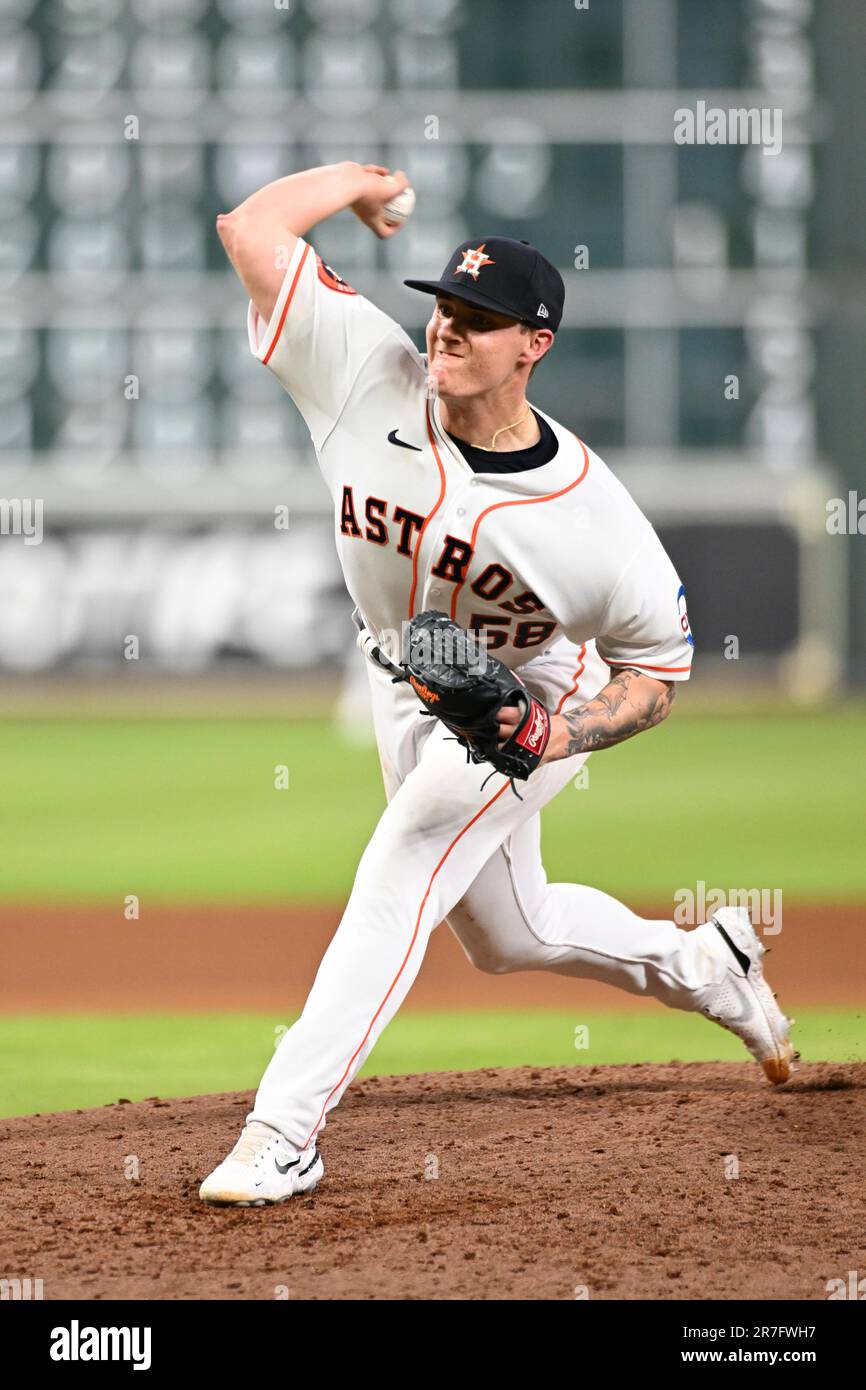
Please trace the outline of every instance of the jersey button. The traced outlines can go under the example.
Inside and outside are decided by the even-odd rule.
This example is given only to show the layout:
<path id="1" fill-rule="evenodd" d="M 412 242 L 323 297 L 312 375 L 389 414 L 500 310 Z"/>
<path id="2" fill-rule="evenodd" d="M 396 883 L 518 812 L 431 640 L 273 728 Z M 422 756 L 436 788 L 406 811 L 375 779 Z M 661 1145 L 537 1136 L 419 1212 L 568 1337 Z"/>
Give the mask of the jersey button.
<path id="1" fill-rule="evenodd" d="M 438 587 L 432 587 L 429 592 L 431 597 L 438 597 L 441 593 L 441 589 Z"/>
<path id="2" fill-rule="evenodd" d="M 458 507 L 456 513 L 457 517 L 462 517 L 465 515 L 466 509 L 462 507 Z"/>

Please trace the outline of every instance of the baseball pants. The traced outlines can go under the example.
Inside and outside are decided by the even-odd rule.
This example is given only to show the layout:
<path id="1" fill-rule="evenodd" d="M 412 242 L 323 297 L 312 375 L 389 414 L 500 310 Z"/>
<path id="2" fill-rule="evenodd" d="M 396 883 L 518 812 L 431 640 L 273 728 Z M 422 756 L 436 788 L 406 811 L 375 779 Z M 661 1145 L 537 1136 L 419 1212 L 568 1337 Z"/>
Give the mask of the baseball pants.
<path id="1" fill-rule="evenodd" d="M 526 782 L 518 783 L 519 801 L 505 777 L 485 765 L 473 764 L 439 720 L 422 716 L 417 698 L 409 685 L 394 685 L 388 673 L 368 660 L 374 720 L 388 804 L 361 859 L 343 918 L 324 956 L 300 1018 L 282 1037 L 264 1074 L 249 1118 L 267 1122 L 299 1150 L 309 1145 L 403 1002 L 420 968 L 430 933 L 446 919 L 472 964 L 484 971 L 544 970 L 598 980 L 688 1011 L 699 1007 L 698 993 L 722 979 L 728 964 L 717 932 L 711 926 L 685 932 L 671 920 L 644 920 L 614 898 L 588 885 L 548 883 L 540 855 L 540 810 L 576 777 L 589 755 L 583 754 L 541 765 Z M 593 647 L 582 660 L 583 674 L 575 690 L 575 675 L 582 652 L 564 640 L 521 674 L 551 709 L 571 708 L 594 696 L 610 677 Z M 574 858 L 580 863 L 581 817 L 591 814 L 589 798 L 575 797 Z"/>

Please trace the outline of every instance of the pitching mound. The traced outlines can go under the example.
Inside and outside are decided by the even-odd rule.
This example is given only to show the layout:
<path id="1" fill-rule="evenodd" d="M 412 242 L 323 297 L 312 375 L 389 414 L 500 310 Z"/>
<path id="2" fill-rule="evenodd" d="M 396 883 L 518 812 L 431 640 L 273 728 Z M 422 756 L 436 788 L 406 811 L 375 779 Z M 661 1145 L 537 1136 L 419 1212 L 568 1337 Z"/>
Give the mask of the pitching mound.
<path id="1" fill-rule="evenodd" d="M 316 1193 L 267 1209 L 212 1209 L 196 1201 L 198 1182 L 235 1142 L 253 1093 L 114 1104 L 103 1109 L 0 1121 L 0 1276 L 42 1279 L 45 1299 L 412 1298 L 574 1299 L 584 1287 L 590 1298 L 744 1298 L 825 1299 L 827 1280 L 865 1270 L 866 1065 L 803 1065 L 786 1088 L 774 1091 L 752 1064 L 535 1068 L 367 1079 L 352 1088 L 321 1136 L 327 1175 Z"/>

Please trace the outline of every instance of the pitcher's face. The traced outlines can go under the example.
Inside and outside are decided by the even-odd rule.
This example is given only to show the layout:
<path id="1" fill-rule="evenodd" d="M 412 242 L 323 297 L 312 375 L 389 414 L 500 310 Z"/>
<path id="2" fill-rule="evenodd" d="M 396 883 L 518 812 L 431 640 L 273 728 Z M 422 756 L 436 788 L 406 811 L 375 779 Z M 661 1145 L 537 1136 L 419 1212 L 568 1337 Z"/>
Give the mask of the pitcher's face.
<path id="1" fill-rule="evenodd" d="M 435 307 L 426 329 L 428 360 L 428 375 L 436 381 L 440 396 L 462 398 L 477 395 L 499 387 L 513 375 L 516 367 L 531 363 L 533 359 L 527 348 L 531 338 L 519 320 L 454 297 L 437 294 Z"/>

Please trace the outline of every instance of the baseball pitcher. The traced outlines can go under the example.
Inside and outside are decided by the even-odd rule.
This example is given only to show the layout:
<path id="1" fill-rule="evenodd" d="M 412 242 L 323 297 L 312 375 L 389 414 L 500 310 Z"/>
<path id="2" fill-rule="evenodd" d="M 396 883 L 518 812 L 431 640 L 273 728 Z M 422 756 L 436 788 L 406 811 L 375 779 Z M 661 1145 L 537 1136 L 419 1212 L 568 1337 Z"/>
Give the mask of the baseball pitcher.
<path id="1" fill-rule="evenodd" d="M 401 328 L 320 259 L 307 235 L 323 219 L 349 207 L 380 239 L 400 230 L 385 206 L 409 186 L 405 172 L 346 162 L 296 173 L 265 186 L 216 223 L 224 248 L 249 296 L 250 351 L 284 386 L 305 420 L 334 508 L 336 542 L 366 661 L 387 804 L 357 869 L 351 896 L 300 1017 L 273 1052 L 239 1142 L 199 1188 L 204 1202 L 240 1205 L 271 1204 L 314 1187 L 324 1172 L 318 1141 L 326 1120 L 412 987 L 433 928 L 446 920 L 472 964 L 485 971 L 547 970 L 596 980 L 706 1016 L 737 1034 L 774 1084 L 787 1080 L 794 1055 L 786 1020 L 762 976 L 762 946 L 743 909 L 724 908 L 695 930 L 682 930 L 671 920 L 646 920 L 594 886 L 548 882 L 540 855 L 540 811 L 579 771 L 590 755 L 652 728 L 670 715 L 677 683 L 688 679 L 694 650 L 682 584 L 650 523 L 600 458 L 576 435 L 525 399 L 529 376 L 554 346 L 563 311 L 564 284 L 556 268 L 532 244 L 500 236 L 475 236 L 455 249 L 439 279 L 403 282 L 431 299 L 424 354 Z"/>

